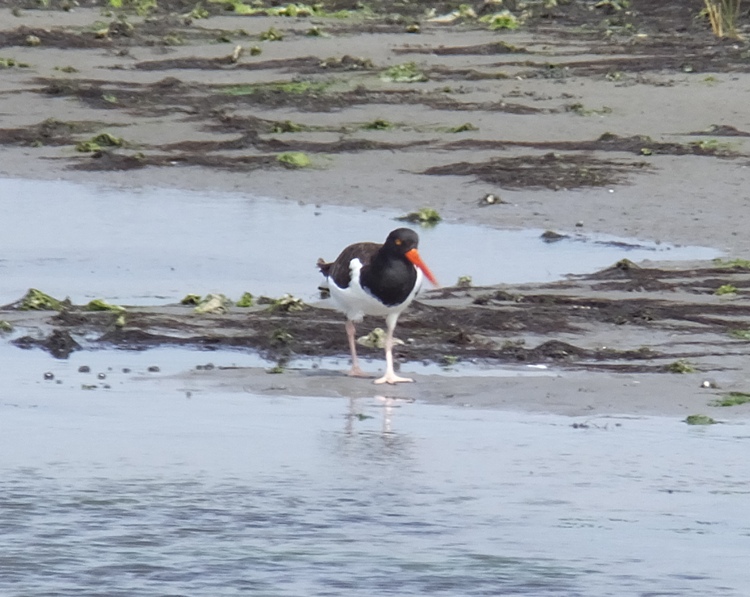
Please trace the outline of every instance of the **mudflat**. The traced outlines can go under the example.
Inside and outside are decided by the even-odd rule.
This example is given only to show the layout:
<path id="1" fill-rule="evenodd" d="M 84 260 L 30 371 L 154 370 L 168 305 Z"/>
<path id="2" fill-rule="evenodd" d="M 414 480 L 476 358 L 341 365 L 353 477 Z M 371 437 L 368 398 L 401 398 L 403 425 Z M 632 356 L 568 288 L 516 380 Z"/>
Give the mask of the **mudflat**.
<path id="1" fill-rule="evenodd" d="M 618 413 L 747 417 L 750 405 L 717 406 L 750 392 L 748 376 L 750 245 L 744 216 L 748 206 L 750 47 L 742 39 L 718 39 L 700 14 L 703 2 L 633 2 L 530 2 L 502 14 L 516 29 L 490 29 L 501 9 L 489 3 L 329 3 L 315 9 L 249 6 L 241 3 L 131 2 L 125 4 L 0 2 L 0 174 L 9 177 L 60 179 L 120 185 L 222 190 L 329 205 L 437 210 L 445 220 L 503 228 L 541 228 L 565 235 L 576 231 L 717 248 L 726 254 L 719 263 L 619 263 L 606 270 L 552 284 L 479 288 L 456 285 L 429 292 L 400 321 L 400 360 L 431 362 L 462 375 L 420 375 L 418 383 L 387 390 L 396 397 L 579 414 Z M 131 308 L 120 326 L 117 313 L 93 313 L 71 305 L 58 312 L 3 309 L 0 317 L 13 327 L 12 341 L 23 347 L 42 346 L 61 359 L 77 348 L 75 338 L 85 334 L 94 348 L 145 348 L 168 345 L 254 350 L 279 363 L 284 373 L 270 377 L 264 369 L 200 370 L 184 374 L 193 383 L 220 384 L 242 390 L 304 394 L 372 395 L 376 390 L 364 380 L 350 380 L 333 371 L 283 369 L 295 357 L 346 356 L 342 319 L 323 304 L 288 312 L 264 306 L 198 317 L 186 306 Z"/>

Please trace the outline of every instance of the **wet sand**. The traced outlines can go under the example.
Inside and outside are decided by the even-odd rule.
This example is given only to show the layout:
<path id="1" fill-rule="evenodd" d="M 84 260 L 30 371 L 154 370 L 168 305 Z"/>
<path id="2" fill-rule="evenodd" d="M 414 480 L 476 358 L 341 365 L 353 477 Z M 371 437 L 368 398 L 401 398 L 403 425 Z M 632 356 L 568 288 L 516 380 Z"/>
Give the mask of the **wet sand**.
<path id="1" fill-rule="evenodd" d="M 244 17 L 213 11 L 207 19 L 186 20 L 176 8 L 172 15 L 128 16 L 131 30 L 96 8 L 65 10 L 0 9 L 0 56 L 23 64 L 3 71 L 0 171 L 4 176 L 68 180 L 119 185 L 224 190 L 312 203 L 414 210 L 424 206 L 437 208 L 446 220 L 504 228 L 543 228 L 563 233 L 598 232 L 646 240 L 716 247 L 730 259 L 750 255 L 743 214 L 747 209 L 749 184 L 746 43 L 716 40 L 703 24 L 673 9 L 677 2 L 650 9 L 645 2 L 632 2 L 635 10 L 616 15 L 560 7 L 513 32 L 491 32 L 473 20 L 441 25 L 419 16 L 364 19 Z M 746 272 L 704 264 L 654 266 L 652 274 L 615 270 L 614 282 L 594 277 L 544 285 L 432 293 L 401 322 L 400 333 L 415 340 L 400 353 L 406 372 L 410 361 L 440 362 L 445 355 L 489 368 L 545 365 L 552 376 L 483 377 L 420 375 L 416 384 L 389 389 L 396 397 L 571 414 L 610 413 L 686 415 L 701 411 L 720 419 L 746 417 L 750 406 L 714 407 L 708 403 L 731 391 L 748 392 Z M 244 391 L 331 395 L 372 395 L 380 391 L 365 381 L 344 379 L 335 371 L 293 371 L 271 377 L 262 368 L 185 373 L 186 380 Z M 344 330 L 337 315 L 318 309 L 286 318 L 299 344 L 271 350 L 245 333 L 243 347 L 267 352 L 270 360 L 312 355 L 345 356 Z M 101 347 L 123 347 L 164 326 L 165 311 L 135 312 L 119 338 L 103 335 L 108 322 L 2 312 L 1 316 L 42 344 L 57 329 L 75 335 L 85 325 L 101 332 Z M 248 325 L 248 316 L 229 313 L 194 331 L 193 346 L 209 335 L 220 344 Z M 429 80 L 402 84 L 382 79 L 386 68 L 413 61 Z M 80 153 L 74 146 L 105 132 L 122 139 L 122 144 Z M 280 152 L 305 151 L 314 167 L 291 170 L 276 159 Z M 147 341 L 169 346 L 185 329 L 168 330 Z M 278 322 L 258 311 L 252 329 L 271 330 Z M 271 26 L 285 34 L 278 43 L 258 39 Z M 668 365 L 685 360 L 695 373 L 670 373 Z M 714 295 L 726 283 L 739 289 L 731 296 Z M 306 36 L 312 26 L 321 27 L 330 37 Z M 245 49 L 235 63 L 228 59 L 238 44 Z M 503 200 L 489 205 L 481 200 L 490 192 Z M 412 20 L 420 23 L 420 34 L 405 32 Z M 177 317 L 177 329 L 195 320 Z M 324 348 L 316 339 L 324 335 L 332 341 Z"/>

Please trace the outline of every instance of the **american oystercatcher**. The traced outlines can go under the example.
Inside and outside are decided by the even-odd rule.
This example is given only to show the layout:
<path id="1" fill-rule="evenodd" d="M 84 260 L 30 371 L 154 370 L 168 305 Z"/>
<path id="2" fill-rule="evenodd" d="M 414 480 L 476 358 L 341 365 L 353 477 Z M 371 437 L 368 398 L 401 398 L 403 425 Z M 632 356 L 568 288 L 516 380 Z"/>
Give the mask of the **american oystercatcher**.
<path id="1" fill-rule="evenodd" d="M 421 286 L 425 275 L 434 286 L 438 285 L 434 276 L 421 259 L 417 250 L 419 239 L 417 233 L 407 228 L 398 228 L 389 234 L 384 244 L 368 242 L 356 243 L 345 248 L 334 262 L 328 263 L 321 259 L 316 263 L 327 280 L 333 302 L 347 317 L 346 329 L 352 360 L 352 367 L 348 374 L 352 376 L 368 377 L 360 368 L 356 352 L 355 322 L 360 322 L 365 315 L 385 316 L 387 328 L 385 347 L 386 370 L 383 376 L 375 380 L 375 384 L 409 382 L 413 379 L 396 376 L 393 365 L 393 334 L 399 315 L 413 301 Z"/>

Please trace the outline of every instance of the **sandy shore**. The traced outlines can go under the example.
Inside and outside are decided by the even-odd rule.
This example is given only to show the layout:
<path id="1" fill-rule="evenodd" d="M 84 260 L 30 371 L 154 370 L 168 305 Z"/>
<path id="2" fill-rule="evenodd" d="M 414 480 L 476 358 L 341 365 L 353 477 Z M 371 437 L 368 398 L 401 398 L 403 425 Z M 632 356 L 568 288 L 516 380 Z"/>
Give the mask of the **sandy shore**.
<path id="1" fill-rule="evenodd" d="M 9 177 L 61 179 L 118 185 L 224 190 L 306 202 L 413 210 L 429 205 L 449 220 L 503 228 L 539 227 L 565 233 L 580 231 L 719 248 L 730 258 L 748 258 L 750 245 L 743 216 L 750 201 L 748 90 L 750 86 L 745 42 L 716 41 L 705 25 L 664 6 L 657 10 L 634 0 L 634 10 L 614 15 L 551 8 L 554 18 L 537 16 L 515 31 L 494 32 L 472 19 L 441 25 L 419 15 L 344 19 L 241 16 L 213 9 L 206 19 L 188 19 L 188 10 L 119 19 L 98 7 L 0 10 L 0 58 L 13 60 L 1 77 L 0 174 Z M 658 355 L 634 371 L 551 361 L 546 376 L 471 377 L 419 376 L 419 383 L 387 390 L 397 396 L 451 403 L 551 411 L 574 415 L 613 413 L 684 415 L 702 411 L 722 419 L 748 416 L 748 405 L 722 409 L 707 404 L 728 391 L 750 391 L 745 342 L 727 333 L 746 329 L 745 280 L 741 272 L 727 273 L 739 290 L 731 314 L 714 309 L 722 301 L 712 294 L 723 275 L 702 263 L 685 300 L 675 297 L 675 288 L 621 288 L 614 296 L 590 283 L 544 288 L 504 289 L 512 294 L 565 294 L 582 304 L 600 300 L 629 305 L 645 291 L 650 307 L 665 302 L 699 311 L 704 303 L 715 317 L 711 324 L 671 313 L 654 326 L 608 321 L 586 322 L 569 331 L 472 329 L 470 335 L 494 337 L 491 350 L 502 352 L 503 340 L 523 338 L 530 349 L 554 338 L 589 352 L 608 345 L 621 352 L 650 346 Z M 261 369 L 186 373 L 186 382 L 303 395 L 374 395 L 373 386 L 329 372 L 289 371 L 272 379 Z M 426 81 L 409 83 L 387 80 L 387 68 L 413 62 Z M 290 169 L 277 160 L 278 154 L 297 151 L 310 156 L 312 168 Z M 698 365 L 696 374 L 676 375 L 658 369 L 684 356 Z M 120 140 L 114 145 L 76 152 L 76 145 L 106 132 Z M 60 323 L 36 321 L 16 324 L 44 335 Z M 450 296 L 431 295 L 426 303 L 451 309 Z M 273 27 L 285 37 L 280 41 L 261 41 L 261 34 Z M 503 200 L 488 207 L 480 200 L 490 192 Z M 489 304 L 504 318 L 512 304 Z M 468 310 L 476 296 L 463 297 L 459 305 Z M 417 310 L 408 321 L 418 328 L 422 315 Z M 326 36 L 306 35 L 315 26 Z M 238 45 L 242 50 L 235 62 L 230 57 Z M 417 22 L 420 33 L 406 32 Z"/>
<path id="2" fill-rule="evenodd" d="M 546 412 L 575 417 L 598 417 L 612 415 L 685 417 L 699 413 L 708 415 L 719 421 L 745 419 L 750 412 L 744 407 L 714 407 L 708 405 L 717 393 L 701 387 L 697 376 L 667 377 L 656 374 L 621 374 L 616 376 L 606 373 L 548 371 L 543 373 L 519 369 L 506 369 L 507 377 L 475 377 L 470 374 L 457 377 L 415 374 L 416 383 L 382 389 L 331 371 L 288 371 L 282 376 L 271 376 L 263 369 L 241 368 L 239 369 L 190 372 L 178 377 L 186 389 L 201 391 L 216 389 L 273 395 L 312 396 L 337 396 L 349 398 L 383 397 L 473 408 L 496 408 L 527 412 Z"/>

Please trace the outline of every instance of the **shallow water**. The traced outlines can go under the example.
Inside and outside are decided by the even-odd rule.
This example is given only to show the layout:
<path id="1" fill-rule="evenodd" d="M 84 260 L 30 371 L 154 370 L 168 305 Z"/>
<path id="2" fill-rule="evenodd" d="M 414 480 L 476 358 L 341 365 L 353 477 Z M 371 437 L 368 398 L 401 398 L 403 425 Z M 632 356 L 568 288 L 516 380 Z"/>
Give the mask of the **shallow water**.
<path id="1" fill-rule="evenodd" d="M 403 224 L 393 219 L 402 214 L 389 211 L 307 205 L 256 198 L 251 194 L 215 194 L 164 189 L 119 189 L 62 182 L 0 179 L 0 219 L 3 223 L 0 262 L 0 304 L 12 303 L 33 286 L 58 297 L 70 296 L 78 304 L 98 297 L 126 304 L 160 304 L 178 301 L 189 293 L 221 292 L 236 300 L 244 291 L 278 297 L 287 292 L 308 299 L 314 296 L 321 278 L 314 264 L 319 256 L 332 261 L 346 244 L 362 240 L 382 242 L 389 231 Z M 579 237 L 550 244 L 541 241 L 539 230 L 503 231 L 477 226 L 442 223 L 432 229 L 420 230 L 422 255 L 443 285 L 455 284 L 459 276 L 471 275 L 474 285 L 550 281 L 571 273 L 587 273 L 608 266 L 625 256 L 634 261 L 649 260 L 710 259 L 720 254 L 717 250 L 698 247 L 682 247 L 606 237 Z"/>
<path id="2" fill-rule="evenodd" d="M 150 380 L 135 382 L 120 370 L 127 365 L 139 376 L 150 362 L 176 367 L 162 354 L 116 352 L 94 360 L 91 377 L 104 370 L 112 389 L 87 391 L 72 383 L 78 366 L 54 361 L 60 384 L 9 371 L 10 388 L 0 401 L 0 595 L 361 595 L 550 595 L 599 597 L 608 595 L 743 596 L 750 590 L 746 559 L 750 551 L 746 452 L 750 436 L 745 424 L 693 428 L 677 421 L 656 418 L 598 418 L 586 420 L 410 403 L 374 396 L 368 399 L 270 397 L 192 389 L 157 374 Z M 30 358 L 40 366 L 53 361 L 36 351 Z"/>
<path id="3" fill-rule="evenodd" d="M 743 596 L 750 592 L 750 577 L 745 562 L 750 550 L 746 450 L 750 434 L 742 424 L 696 428 L 668 419 L 599 418 L 584 420 L 403 402 L 373 395 L 370 399 L 270 397 L 193 388 L 172 376 L 198 364 L 266 366 L 257 355 L 165 349 L 145 352 L 77 352 L 64 361 L 2 343 L 0 387 L 0 595 L 25 596 L 256 595 L 261 596 L 376 595 Z M 394 226 L 395 213 L 274 203 L 242 195 L 211 195 L 160 190 L 126 191 L 59 183 L 0 180 L 0 218 L 3 222 L 0 304 L 19 298 L 30 285 L 79 302 L 98 297 L 133 304 L 171 302 L 190 292 L 311 295 L 319 280 L 312 265 L 318 256 L 333 257 L 343 244 L 365 238 L 380 240 Z M 606 266 L 617 260 L 711 258 L 715 250 L 644 244 L 632 251 L 589 240 L 544 244 L 535 232 L 512 232 L 444 224 L 422 233 L 422 254 L 445 284 L 467 273 L 479 284 L 544 280 Z M 91 365 L 91 373 L 78 373 L 81 364 Z"/>

